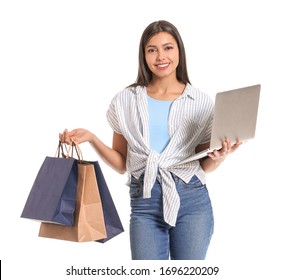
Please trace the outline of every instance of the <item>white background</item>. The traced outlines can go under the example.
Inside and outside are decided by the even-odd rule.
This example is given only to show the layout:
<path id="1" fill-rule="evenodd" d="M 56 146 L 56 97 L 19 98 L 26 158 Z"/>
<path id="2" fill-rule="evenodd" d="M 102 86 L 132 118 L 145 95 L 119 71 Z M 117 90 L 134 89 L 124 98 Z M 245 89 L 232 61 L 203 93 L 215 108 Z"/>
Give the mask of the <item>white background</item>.
<path id="1" fill-rule="evenodd" d="M 283 234 L 283 147 L 283 81 L 283 15 L 279 1 L 209 1 L 183 1 L 155 0 L 132 1 L 122 0 L 89 1 L 37 0 L 9 1 L 1 0 L 0 5 L 0 40 L 1 144 L 0 251 L 3 279 L 93 279 L 95 276 L 81 277 L 66 276 L 66 269 L 73 265 L 77 268 L 88 266 L 93 268 L 116 267 L 149 267 L 158 270 L 160 266 L 184 266 L 199 265 L 220 266 L 220 274 L 213 279 L 256 279 L 260 277 L 272 279 L 283 279 Z M 216 171 L 208 176 L 208 187 L 214 208 L 215 220 L 215 230 L 206 262 L 130 262 L 128 224 L 130 211 L 126 175 L 119 175 L 100 161 L 105 176 L 125 229 L 124 233 L 105 244 L 91 243 L 80 244 L 37 237 L 40 223 L 20 218 L 21 212 L 38 170 L 45 157 L 55 155 L 59 132 L 66 128 L 83 127 L 93 131 L 106 143 L 111 145 L 112 132 L 106 120 L 105 114 L 112 97 L 124 87 L 135 81 L 137 73 L 138 47 L 141 34 L 148 24 L 159 19 L 169 20 L 179 29 L 186 48 L 189 74 L 192 84 L 214 97 L 218 91 L 261 83 L 262 87 L 256 137 L 244 145 Z M 84 159 L 95 160 L 99 158 L 88 144 L 82 144 Z M 157 275 L 140 279 L 158 279 Z M 181 275 L 170 279 L 183 279 Z M 108 279 L 121 279 L 117 276 Z"/>

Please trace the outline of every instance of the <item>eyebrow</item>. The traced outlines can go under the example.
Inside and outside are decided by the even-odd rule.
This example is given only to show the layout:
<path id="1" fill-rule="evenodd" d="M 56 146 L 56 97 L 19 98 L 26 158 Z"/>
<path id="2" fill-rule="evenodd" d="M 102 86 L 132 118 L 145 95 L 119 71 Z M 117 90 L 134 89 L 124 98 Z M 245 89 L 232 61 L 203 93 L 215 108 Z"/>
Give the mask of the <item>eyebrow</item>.
<path id="1" fill-rule="evenodd" d="M 169 45 L 173 45 L 174 43 L 169 42 L 167 43 L 166 43 L 162 45 L 163 47 Z M 146 48 L 155 47 L 157 46 L 155 45 L 147 45 Z"/>

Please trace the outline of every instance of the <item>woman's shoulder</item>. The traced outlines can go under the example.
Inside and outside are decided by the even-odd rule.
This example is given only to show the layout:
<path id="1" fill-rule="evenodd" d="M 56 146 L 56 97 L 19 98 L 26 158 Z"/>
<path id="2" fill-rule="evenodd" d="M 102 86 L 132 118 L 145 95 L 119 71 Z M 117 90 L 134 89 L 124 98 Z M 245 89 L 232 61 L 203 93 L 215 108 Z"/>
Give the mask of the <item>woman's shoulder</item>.
<path id="1" fill-rule="evenodd" d="M 191 94 L 197 96 L 209 96 L 206 92 L 197 87 L 190 84 L 188 84 L 187 83 L 186 88 L 189 94 Z"/>
<path id="2" fill-rule="evenodd" d="M 194 100 L 194 101 L 198 107 L 212 107 L 214 106 L 214 102 L 212 98 L 209 94 L 202 90 L 196 87 L 189 84 L 188 84 L 186 88 L 187 92 L 187 96 L 188 95 L 190 99 Z"/>
<path id="3" fill-rule="evenodd" d="M 115 105 L 116 103 L 116 105 L 121 104 L 118 106 L 128 106 L 128 104 L 133 104 L 131 103 L 135 102 L 137 94 L 138 94 L 143 91 L 143 87 L 138 86 L 136 87 L 126 87 L 121 90 L 115 94 L 113 98 L 111 103 Z"/>
<path id="4" fill-rule="evenodd" d="M 138 86 L 128 86 L 130 87 L 126 87 L 119 91 L 114 97 L 114 99 L 130 99 L 134 96 L 138 94 L 143 91 L 144 87 Z"/>

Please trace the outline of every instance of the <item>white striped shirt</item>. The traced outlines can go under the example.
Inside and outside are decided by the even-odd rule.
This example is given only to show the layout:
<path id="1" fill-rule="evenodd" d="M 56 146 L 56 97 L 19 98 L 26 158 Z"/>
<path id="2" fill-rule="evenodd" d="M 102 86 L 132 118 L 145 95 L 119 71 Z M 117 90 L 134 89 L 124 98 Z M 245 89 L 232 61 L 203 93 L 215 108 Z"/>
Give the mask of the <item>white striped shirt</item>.
<path id="1" fill-rule="evenodd" d="M 212 99 L 206 94 L 195 88 L 189 84 L 187 84 L 184 91 L 180 97 L 173 101 L 169 114 L 168 125 L 170 140 L 168 144 L 161 154 L 149 149 L 149 120 L 146 88 L 141 86 L 129 88 L 125 88 L 114 97 L 107 112 L 107 118 L 113 130 L 117 133 L 122 134 L 128 143 L 127 150 L 127 160 L 126 164 L 128 173 L 138 179 L 144 172 L 143 198 L 151 198 L 151 190 L 157 178 L 161 184 L 163 193 L 163 213 L 165 222 L 174 227 L 180 205 L 180 201 L 171 172 L 188 183 L 194 174 L 205 184 L 205 174 L 198 160 L 184 164 L 178 165 L 178 163 L 194 153 L 197 145 L 209 142 L 211 133 L 214 105 Z"/>

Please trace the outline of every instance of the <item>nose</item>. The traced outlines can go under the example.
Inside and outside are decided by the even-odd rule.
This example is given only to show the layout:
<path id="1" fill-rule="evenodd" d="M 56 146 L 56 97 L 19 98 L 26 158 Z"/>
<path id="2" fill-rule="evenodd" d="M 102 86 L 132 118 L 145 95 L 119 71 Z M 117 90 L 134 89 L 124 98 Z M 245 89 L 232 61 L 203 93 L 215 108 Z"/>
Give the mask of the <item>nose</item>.
<path id="1" fill-rule="evenodd" d="M 158 61 L 161 61 L 165 59 L 165 55 L 163 51 L 158 51 L 157 58 Z"/>

